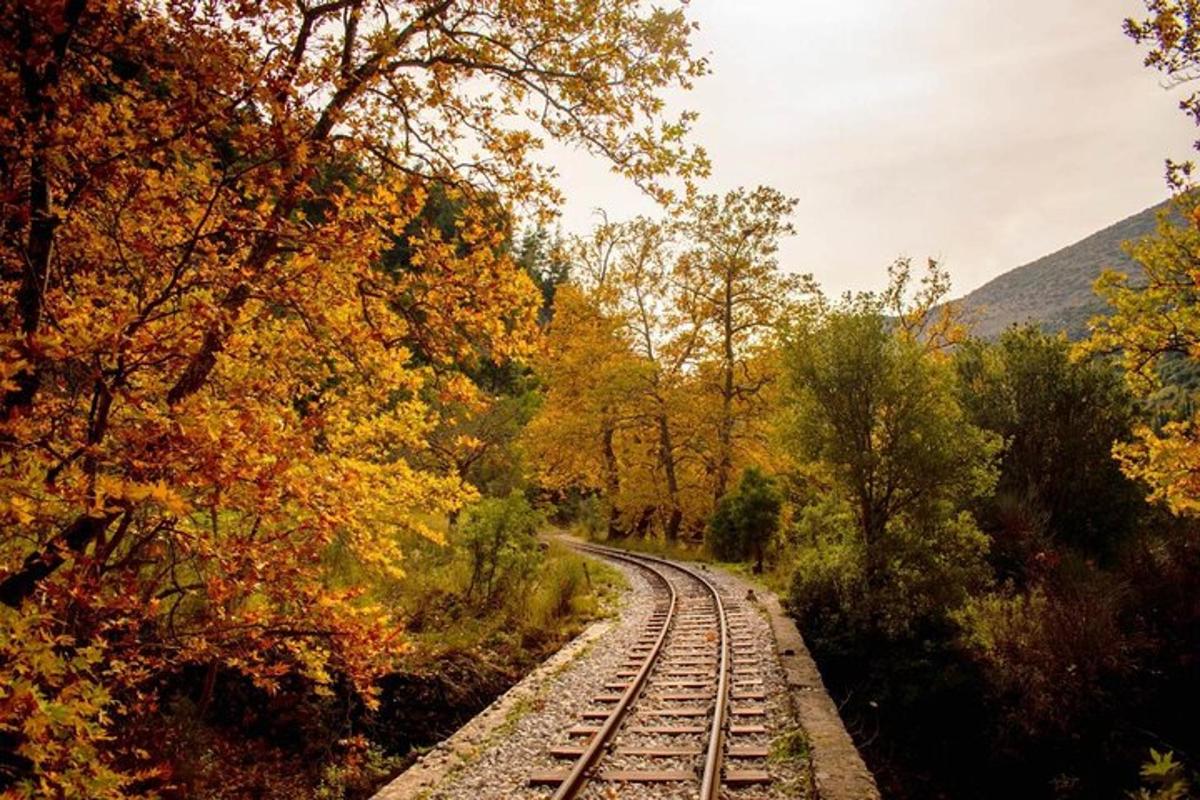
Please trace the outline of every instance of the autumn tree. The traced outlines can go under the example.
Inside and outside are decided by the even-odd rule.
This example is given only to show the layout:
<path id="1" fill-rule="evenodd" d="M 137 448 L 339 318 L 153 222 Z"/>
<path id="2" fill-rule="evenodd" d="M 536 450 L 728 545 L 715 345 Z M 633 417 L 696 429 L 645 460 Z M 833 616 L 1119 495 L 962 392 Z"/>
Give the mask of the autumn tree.
<path id="1" fill-rule="evenodd" d="M 1142 400 L 1156 400 L 1163 395 L 1163 375 L 1192 369 L 1200 353 L 1195 273 L 1200 234 L 1200 207 L 1192 180 L 1194 163 L 1167 161 L 1167 179 L 1172 188 L 1181 191 L 1175 202 L 1175 213 L 1187 222 L 1181 224 L 1168 213 L 1160 216 L 1157 235 L 1130 245 L 1131 254 L 1145 272 L 1145 280 L 1133 281 L 1128 275 L 1106 272 L 1096 286 L 1097 292 L 1111 305 L 1112 316 L 1095 320 L 1087 351 L 1118 353 L 1132 392 Z M 1195 479 L 1199 438 L 1193 398 L 1186 396 L 1171 402 L 1156 424 L 1139 426 L 1134 442 L 1117 447 L 1116 454 L 1126 474 L 1151 486 L 1151 498 L 1165 503 L 1174 513 L 1193 514 L 1200 510 L 1200 483 Z M 1126 19 L 1125 32 L 1136 42 L 1148 48 L 1144 64 L 1164 74 L 1172 85 L 1192 83 L 1200 73 L 1200 5 L 1194 1 L 1145 0 L 1148 17 Z M 1179 103 L 1182 110 L 1200 125 L 1200 93 L 1192 92 Z"/>
<path id="2" fill-rule="evenodd" d="M 454 353 L 437 358 L 422 338 L 411 342 L 417 362 L 436 365 L 421 394 L 436 418 L 424 442 L 428 445 L 405 455 L 417 465 L 457 475 L 464 484 L 505 495 L 520 482 L 522 472 L 514 444 L 536 405 L 528 363 L 492 352 L 492 340 L 486 335 L 466 335 L 459 329 L 459 345 Z M 472 247 L 462 223 L 472 211 L 472 201 L 443 185 L 433 185 L 420 212 L 402 231 L 392 236 L 392 246 L 381 255 L 381 269 L 393 276 L 408 276 L 422 271 L 420 242 L 430 230 L 459 257 L 470 254 Z M 512 215 L 491 195 L 474 197 L 474 205 L 486 209 L 493 229 L 504 232 L 497 250 L 514 256 L 512 264 L 536 284 L 542 299 L 538 322 L 545 319 L 558 277 L 551 253 L 541 253 L 544 246 L 526 236 L 520 248 L 514 248 Z M 392 297 L 392 308 L 433 340 L 432 348 L 448 333 L 444 319 L 431 326 L 425 291 Z M 471 283 L 486 279 L 485 275 L 434 275 L 424 279 L 439 292 L 456 293 L 463 307 L 476 301 Z M 501 318 L 506 326 L 516 321 Z"/>
<path id="3" fill-rule="evenodd" d="M 1200 249 L 1200 230 L 1192 219 L 1198 204 L 1194 192 L 1177 197 L 1178 217 L 1171 211 L 1160 216 L 1158 233 L 1128 247 L 1145 276 L 1135 281 L 1125 274 L 1106 272 L 1096 284 L 1097 292 L 1110 304 L 1112 315 L 1097 318 L 1091 322 L 1092 334 L 1082 352 L 1113 354 L 1124 370 L 1128 386 L 1135 397 L 1150 403 L 1162 389 L 1164 372 L 1180 361 L 1193 365 L 1200 356 L 1200 294 L 1195 279 Z M 1145 482 L 1151 489 L 1151 499 L 1163 502 L 1176 514 L 1194 514 L 1200 511 L 1200 482 L 1196 478 L 1200 464 L 1200 429 L 1194 408 L 1184 405 L 1166 414 L 1159 424 L 1136 424 L 1132 441 L 1118 443 L 1114 451 L 1127 476 Z"/>
<path id="4" fill-rule="evenodd" d="M 534 363 L 544 386 L 544 399 L 523 436 L 542 487 L 560 493 L 573 489 L 588 493 L 603 493 L 607 503 L 607 531 L 610 538 L 624 535 L 619 499 L 622 492 L 623 471 L 618 460 L 618 435 L 627 418 L 625 402 L 638 382 L 636 375 L 638 366 L 623 336 L 620 322 L 603 313 L 588 294 L 571 282 L 557 291 L 554 317 L 547 329 L 546 353 Z"/>
<path id="5" fill-rule="evenodd" d="M 713 414 L 715 441 L 708 456 L 713 479 L 713 498 L 718 498 L 726 492 L 739 442 L 754 434 L 749 422 L 761 408 L 760 402 L 772 377 L 760 358 L 775 329 L 803 290 L 811 288 L 809 278 L 782 272 L 776 258 L 780 238 L 795 232 L 789 219 L 796 202 L 767 186 L 749 190 L 739 188 L 724 195 L 700 195 L 690 198 L 680 213 L 679 236 L 690 245 L 680 258 L 677 279 L 683 284 L 688 315 L 702 321 L 704 330 L 702 368 L 718 399 Z"/>
<path id="6" fill-rule="evenodd" d="M 567 424 L 595 428 L 599 469 L 606 476 L 600 487 L 611 511 L 610 533 L 644 533 L 653 528 L 669 539 L 677 538 L 685 524 L 699 530 L 708 509 L 701 458 L 700 416 L 688 406 L 697 406 L 696 357 L 701 349 L 705 321 L 698 316 L 695 304 L 688 303 L 678 273 L 678 246 L 673 225 L 643 217 L 626 222 L 602 221 L 591 234 L 573 241 L 572 295 L 550 327 L 551 352 L 542 374 L 549 388 L 540 419 L 533 427 L 538 447 L 555 449 Z M 594 348 L 608 351 L 604 359 L 589 355 L 579 345 L 597 339 Z M 568 403 L 569 392 L 594 399 L 589 404 Z M 557 417 L 557 429 L 542 427 Z M 578 355 L 588 359 L 572 368 Z"/>
<path id="7" fill-rule="evenodd" d="M 551 326 L 552 351 L 544 373 L 549 388 L 535 438 L 549 442 L 567 441 L 542 426 L 555 416 L 559 425 L 598 426 L 604 491 L 612 516 L 611 532 L 656 530 L 672 540 L 686 530 L 699 535 L 732 469 L 767 458 L 766 432 L 775 386 L 775 334 L 787 311 L 797 309 L 808 280 L 783 274 L 773 259 L 779 236 L 791 229 L 785 219 L 793 203 L 769 188 L 738 190 L 722 198 L 694 196 L 665 221 L 638 218 L 624 223 L 603 218 L 590 235 L 576 239 L 572 248 L 572 315 Z M 579 345 L 598 336 L 608 344 L 590 347 L 609 351 L 606 358 L 591 357 L 568 370 L 568 362 L 588 352 Z M 590 395 L 592 403 L 567 405 L 565 379 L 579 396 Z M 619 356 L 621 380 L 607 370 Z M 578 334 L 566 333 L 568 325 L 578 326 Z M 594 414 L 591 423 L 578 415 Z"/>
<path id="8" fill-rule="evenodd" d="M 454 509 L 466 495 L 459 476 L 418 466 L 406 455 L 427 448 L 431 419 L 426 390 L 435 377 L 479 350 L 498 362 L 530 352 L 539 303 L 533 285 L 504 249 L 509 233 L 496 208 L 552 202 L 557 194 L 534 156 L 545 137 L 576 144 L 662 198 L 666 172 L 693 176 L 705 161 L 683 143 L 689 118 L 663 119 L 661 89 L 688 84 L 705 66 L 687 53 L 690 26 L 680 10 L 606 1 L 567 8 L 444 1 L 260 5 L 13 0 L 4 4 L 0 46 L 0 198 L 4 215 L 0 248 L 0 485 L 0 592 L 7 672 L 0 725 L 25 759 L 14 777 L 21 794 L 117 795 L 130 779 L 106 770 L 122 752 L 127 771 L 151 762 L 109 734 L 136 731 L 168 677 L 189 668 L 242 674 L 269 691 L 290 673 L 323 685 L 345 676 L 362 691 L 400 645 L 393 619 L 324 579 L 321 556 L 335 541 L 350 549 L 370 573 L 397 570 L 399 532 L 433 536 L 417 514 Z M 453 236 L 423 212 L 436 191 L 456 202 Z M 52 650 L 66 670 L 38 676 Z M 407 252 L 400 269 L 386 261 L 399 243 Z"/>
<path id="9" fill-rule="evenodd" d="M 683 470 L 688 448 L 680 446 L 679 438 L 693 439 L 696 432 L 686 425 L 683 408 L 691 383 L 689 375 L 703 336 L 702 321 L 695 315 L 695 307 L 683 302 L 676 278 L 675 250 L 670 226 L 640 218 L 608 230 L 615 239 L 608 279 L 613 288 L 609 301 L 613 313 L 622 321 L 632 350 L 642 364 L 637 400 L 644 409 L 644 421 L 653 431 L 646 437 L 654 442 L 656 486 L 662 482 L 665 517 L 663 532 L 668 541 L 678 538 L 685 514 Z M 689 509 L 695 522 L 696 509 Z"/>
<path id="10" fill-rule="evenodd" d="M 580 489 L 602 491 L 610 512 L 609 534 L 644 533 L 655 524 L 670 538 L 677 536 L 685 515 L 685 480 L 680 473 L 685 456 L 678 444 L 679 393 L 696 336 L 683 331 L 671 294 L 672 249 L 667 226 L 641 217 L 627 223 L 602 222 L 589 236 L 575 238 L 569 249 L 573 262 L 567 302 L 550 327 L 548 358 L 541 373 L 548 387 L 540 419 L 535 422 L 531 437 L 548 467 L 556 462 L 548 451 L 556 450 L 568 426 L 595 430 L 596 446 L 591 449 L 604 480 L 598 485 L 576 484 Z M 568 472 L 549 477 L 549 486 L 572 481 Z M 571 396 L 593 398 L 588 404 L 568 401 Z M 543 427 L 557 418 L 554 428 Z"/>
<path id="11" fill-rule="evenodd" d="M 1200 3 L 1195 0 L 1143 0 L 1148 16 L 1141 18 L 1127 18 L 1124 23 L 1125 33 L 1140 45 L 1146 46 L 1145 65 L 1163 74 L 1171 87 L 1193 83 L 1200 75 Z M 1190 161 L 1177 162 L 1169 158 L 1166 163 L 1166 178 L 1173 189 L 1182 189 L 1191 185 L 1195 164 Z M 1192 92 L 1179 102 L 1179 106 L 1196 124 L 1200 125 L 1200 92 Z M 1200 150 L 1200 140 L 1194 146 Z"/>

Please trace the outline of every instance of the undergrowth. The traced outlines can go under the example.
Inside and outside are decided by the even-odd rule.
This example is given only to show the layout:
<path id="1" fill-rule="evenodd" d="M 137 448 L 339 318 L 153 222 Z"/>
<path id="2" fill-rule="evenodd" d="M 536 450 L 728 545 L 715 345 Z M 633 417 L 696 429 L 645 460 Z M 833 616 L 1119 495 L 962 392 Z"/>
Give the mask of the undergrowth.
<path id="1" fill-rule="evenodd" d="M 390 672 L 376 684 L 378 706 L 367 709 L 342 687 L 325 694 L 304 683 L 286 684 L 274 698 L 218 675 L 212 707 L 202 715 L 191 702 L 178 701 L 164 710 L 172 729 L 194 731 L 173 744 L 176 774 L 192 796 L 285 798 L 304 796 L 333 800 L 365 799 L 408 765 L 421 750 L 448 736 L 594 620 L 612 613 L 625 582 L 621 572 L 605 564 L 582 556 L 560 542 L 540 539 L 543 520 L 520 496 L 481 503 L 452 529 L 443 518 L 425 521 L 446 536 L 441 544 L 417 537 L 404 541 L 403 578 L 380 579 L 335 543 L 325 557 L 330 585 L 362 589 L 361 603 L 386 605 L 404 620 L 407 649 Z M 240 784 L 224 787 L 220 763 L 229 763 L 234 738 L 238 741 Z"/>

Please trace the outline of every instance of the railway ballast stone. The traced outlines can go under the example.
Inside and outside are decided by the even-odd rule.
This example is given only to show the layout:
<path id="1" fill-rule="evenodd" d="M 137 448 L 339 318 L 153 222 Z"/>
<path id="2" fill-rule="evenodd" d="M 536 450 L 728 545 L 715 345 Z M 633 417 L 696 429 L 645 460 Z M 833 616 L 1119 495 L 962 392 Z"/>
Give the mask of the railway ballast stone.
<path id="1" fill-rule="evenodd" d="M 537 697 L 544 685 L 613 627 L 612 620 L 601 620 L 591 625 L 452 735 L 423 755 L 406 770 L 376 793 L 370 800 L 411 800 L 422 797 L 455 771 L 470 763 L 498 730 L 506 725 L 521 706 Z"/>

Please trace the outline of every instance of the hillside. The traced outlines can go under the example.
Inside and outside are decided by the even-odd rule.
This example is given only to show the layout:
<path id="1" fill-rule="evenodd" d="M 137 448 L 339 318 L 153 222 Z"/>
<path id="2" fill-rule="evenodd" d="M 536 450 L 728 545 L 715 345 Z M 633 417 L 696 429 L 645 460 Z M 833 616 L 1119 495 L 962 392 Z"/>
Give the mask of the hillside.
<path id="1" fill-rule="evenodd" d="M 1056 252 L 1005 273 L 965 296 L 960 301 L 973 323 L 975 334 L 985 338 L 994 337 L 1014 323 L 1035 322 L 1048 330 L 1066 330 L 1072 339 L 1084 336 L 1088 319 L 1104 310 L 1104 304 L 1093 294 L 1092 285 L 1104 269 L 1115 269 L 1135 274 L 1140 270 L 1122 250 L 1122 242 L 1140 238 L 1154 231 L 1157 215 L 1168 203 L 1164 202 L 1114 224 Z"/>

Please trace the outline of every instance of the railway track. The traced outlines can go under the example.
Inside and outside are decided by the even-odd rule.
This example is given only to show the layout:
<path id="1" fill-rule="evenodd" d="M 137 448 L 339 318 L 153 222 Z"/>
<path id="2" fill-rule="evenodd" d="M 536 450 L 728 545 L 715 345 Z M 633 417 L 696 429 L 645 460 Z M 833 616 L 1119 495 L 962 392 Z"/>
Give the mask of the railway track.
<path id="1" fill-rule="evenodd" d="M 604 693 L 592 696 L 577 723 L 564 732 L 561 741 L 549 747 L 549 754 L 570 766 L 531 773 L 527 783 L 553 789 L 552 800 L 568 800 L 585 795 L 589 786 L 597 787 L 597 797 L 614 797 L 613 787 L 640 785 L 639 797 L 686 797 L 715 800 L 731 791 L 770 784 L 767 757 L 763 678 L 758 654 L 753 651 L 740 601 L 724 599 L 717 586 L 699 571 L 658 558 L 582 544 L 580 550 L 642 568 L 658 588 L 654 609 L 631 650 L 604 687 Z"/>

